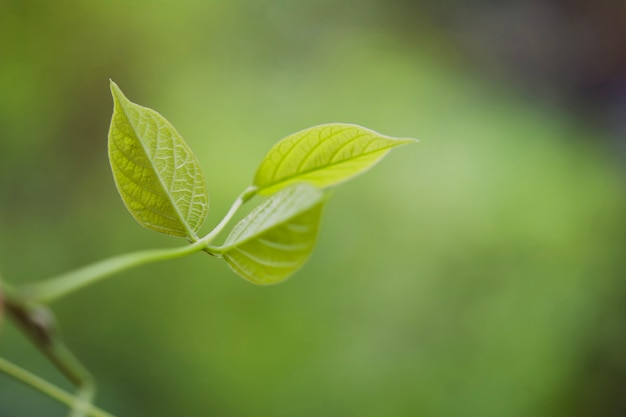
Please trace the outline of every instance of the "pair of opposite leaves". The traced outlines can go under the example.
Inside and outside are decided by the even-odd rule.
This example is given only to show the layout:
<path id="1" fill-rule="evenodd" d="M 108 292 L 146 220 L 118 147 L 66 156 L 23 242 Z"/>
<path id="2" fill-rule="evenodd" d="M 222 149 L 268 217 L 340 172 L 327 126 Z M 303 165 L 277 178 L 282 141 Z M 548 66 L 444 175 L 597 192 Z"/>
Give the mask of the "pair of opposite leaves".
<path id="1" fill-rule="evenodd" d="M 270 196 L 234 227 L 222 246 L 210 250 L 214 253 L 221 254 L 233 271 L 251 282 L 258 284 L 272 284 L 285 280 L 307 261 L 315 245 L 323 206 L 327 199 L 324 190 L 347 180 L 367 170 L 382 158 L 391 148 L 415 141 L 388 137 L 357 125 L 334 123 L 312 127 L 288 136 L 272 147 L 259 166 L 252 184 L 244 195 L 246 200 L 257 194 Z M 111 81 L 114 109 L 109 132 L 108 152 L 116 185 L 127 208 L 140 224 L 155 231 L 176 236 L 186 237 L 191 241 L 198 240 L 197 233 L 208 213 L 209 199 L 202 171 L 194 154 L 171 124 L 157 112 L 129 101 L 115 83 Z"/>

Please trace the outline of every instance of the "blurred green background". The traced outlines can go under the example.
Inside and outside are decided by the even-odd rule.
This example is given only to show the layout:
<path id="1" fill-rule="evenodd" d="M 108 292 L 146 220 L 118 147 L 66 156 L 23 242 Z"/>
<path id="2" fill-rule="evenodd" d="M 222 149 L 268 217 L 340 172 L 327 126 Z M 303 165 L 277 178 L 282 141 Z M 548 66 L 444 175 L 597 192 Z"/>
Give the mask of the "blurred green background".
<path id="1" fill-rule="evenodd" d="M 556 41 L 531 24 L 527 30 L 538 38 L 526 46 L 533 53 L 525 58 L 513 25 L 480 32 L 503 16 L 519 24 L 545 21 L 518 8 L 501 14 L 491 1 L 471 9 L 460 2 L 363 1 L 359 2 L 263 0 L 205 1 L 0 1 L 0 269 L 5 280 L 16 284 L 31 282 L 127 251 L 185 244 L 139 227 L 126 211 L 115 190 L 106 155 L 106 137 L 112 106 L 107 80 L 114 79 L 131 100 L 158 110 L 174 124 L 196 153 L 204 169 L 212 202 L 205 230 L 216 224 L 239 192 L 248 185 L 261 158 L 278 139 L 305 127 L 333 121 L 357 123 L 389 135 L 420 138 L 421 142 L 393 152 L 372 171 L 337 190 L 326 210 L 317 251 L 302 271 L 283 285 L 257 288 L 234 275 L 225 264 L 202 254 L 124 273 L 54 303 L 66 342 L 94 373 L 99 385 L 97 404 L 121 417 L 222 416 L 226 417 L 403 416 L 471 417 L 626 416 L 626 256 L 625 179 L 620 108 L 598 91 L 614 93 L 622 78 L 611 77 L 600 90 L 583 88 L 610 72 L 584 72 L 550 48 L 538 61 L 535 52 Z M 0 374 L 0 417 L 64 416 L 65 408 Z M 66 388 L 71 388 L 10 323 L 2 323 L 0 354 Z M 578 45 L 565 30 L 563 43 Z"/>

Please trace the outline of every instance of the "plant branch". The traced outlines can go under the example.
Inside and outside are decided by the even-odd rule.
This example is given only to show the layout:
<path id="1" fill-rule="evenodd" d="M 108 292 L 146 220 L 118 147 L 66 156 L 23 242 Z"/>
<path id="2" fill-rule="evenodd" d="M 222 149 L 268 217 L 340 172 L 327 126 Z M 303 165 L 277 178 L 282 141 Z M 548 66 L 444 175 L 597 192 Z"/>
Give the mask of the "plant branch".
<path id="1" fill-rule="evenodd" d="M 67 349 L 58 334 L 54 315 L 48 308 L 30 301 L 19 299 L 10 288 L 5 301 L 7 313 L 33 343 L 46 357 L 77 388 L 77 400 L 72 409 L 71 417 L 84 417 L 86 410 L 91 403 L 95 394 L 95 387 L 91 375 L 78 359 Z"/>
<path id="2" fill-rule="evenodd" d="M 33 388 L 67 406 L 72 407 L 81 400 L 69 393 L 57 387 L 26 370 L 0 357 L 0 371 L 20 382 Z M 90 404 L 85 404 L 85 414 L 92 417 L 116 417 L 111 414 Z"/>
<path id="3" fill-rule="evenodd" d="M 147 250 L 130 253 L 103 260 L 81 268 L 46 280 L 42 282 L 25 287 L 20 292 L 25 299 L 41 303 L 47 303 L 101 280 L 109 276 L 135 267 L 155 262 L 179 258 L 201 250 L 206 245 L 199 241 L 188 246 L 168 249 L 161 249 Z"/>
<path id="4" fill-rule="evenodd" d="M 94 283 L 114 274 L 146 264 L 173 259 L 180 258 L 206 249 L 208 245 L 224 228 L 242 205 L 256 194 L 256 187 L 249 187 L 240 194 L 231 207 L 226 215 L 214 229 L 203 238 L 183 247 L 164 249 L 145 250 L 113 257 L 46 280 L 40 283 L 32 284 L 23 288 L 19 293 L 23 299 L 38 303 L 48 303 L 84 287 Z"/>

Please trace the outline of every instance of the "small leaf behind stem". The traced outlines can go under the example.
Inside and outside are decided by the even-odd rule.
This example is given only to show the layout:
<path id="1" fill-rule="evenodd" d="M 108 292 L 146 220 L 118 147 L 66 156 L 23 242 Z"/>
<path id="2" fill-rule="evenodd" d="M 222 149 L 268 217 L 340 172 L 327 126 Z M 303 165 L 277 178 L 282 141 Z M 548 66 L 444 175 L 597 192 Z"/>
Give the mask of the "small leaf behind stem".
<path id="1" fill-rule="evenodd" d="M 286 279 L 304 265 L 313 251 L 316 241 L 323 207 L 326 200 L 325 193 L 310 185 L 302 183 L 285 189 L 266 200 L 235 226 L 222 247 L 216 249 L 224 258 L 233 271 L 250 282 L 263 285 L 278 283 Z"/>
<path id="2" fill-rule="evenodd" d="M 273 146 L 262 162 L 257 171 L 253 183 L 259 189 L 258 193 L 267 195 L 276 192 L 293 183 L 306 181 L 322 189 L 338 184 L 364 172 L 375 164 L 394 147 L 414 142 L 416 139 L 401 139 L 389 137 L 358 125 L 334 123 L 312 127 L 290 135 Z"/>
<path id="3" fill-rule="evenodd" d="M 110 126 L 108 146 L 110 160 L 116 185 L 127 208 L 140 224 L 155 231 L 176 236 L 182 236 L 197 240 L 196 233 L 206 218 L 208 209 L 209 199 L 200 165 L 192 151 L 172 125 L 156 111 L 133 103 L 127 99 L 117 85 L 111 80 L 111 89 L 114 101 L 114 110 Z"/>

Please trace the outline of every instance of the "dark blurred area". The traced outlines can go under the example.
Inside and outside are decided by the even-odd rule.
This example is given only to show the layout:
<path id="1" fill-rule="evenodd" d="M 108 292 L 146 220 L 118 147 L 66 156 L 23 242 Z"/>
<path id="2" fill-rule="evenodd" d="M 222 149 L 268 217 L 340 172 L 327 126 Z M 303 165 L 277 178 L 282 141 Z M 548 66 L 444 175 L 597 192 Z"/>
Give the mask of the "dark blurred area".
<path id="1" fill-rule="evenodd" d="M 405 16 L 404 29 L 410 31 L 412 26 L 408 15 L 426 12 L 431 23 L 441 28 L 443 34 L 480 75 L 504 83 L 513 83 L 535 97 L 541 97 L 563 107 L 585 123 L 607 130 L 617 146 L 624 152 L 626 132 L 626 3 L 619 1 L 549 0 L 509 0 L 500 2 L 485 0 L 467 2 L 449 1 L 423 2 L 400 1 L 402 10 L 412 9 L 413 13 L 399 12 L 397 17 Z"/>
<path id="2" fill-rule="evenodd" d="M 337 190 L 325 214 L 319 245 L 308 265 L 287 283 L 269 288 L 254 287 L 233 275 L 225 265 L 201 255 L 126 272 L 53 304 L 67 343 L 95 375 L 99 385 L 98 404 L 118 416 L 343 416 L 618 417 L 626 415 L 626 173 L 626 3 L 619 1 L 365 1 L 360 2 L 261 0 L 151 2 L 61 0 L 56 2 L 0 0 L 0 271 L 4 280 L 17 284 L 36 281 L 119 253 L 186 243 L 140 228 L 126 211 L 113 185 L 106 154 L 106 135 L 112 109 L 108 80 L 115 80 L 131 100 L 159 111 L 176 127 L 199 157 L 212 199 L 206 231 L 219 220 L 237 194 L 248 185 L 264 153 L 283 136 L 312 125 L 329 122 L 354 122 L 393 136 L 420 138 L 420 143 L 397 151 L 366 175 Z M 0 374 L 0 417 L 64 416 L 64 407 Z M 0 354 L 66 389 L 72 389 L 6 319 L 0 330 Z"/>

